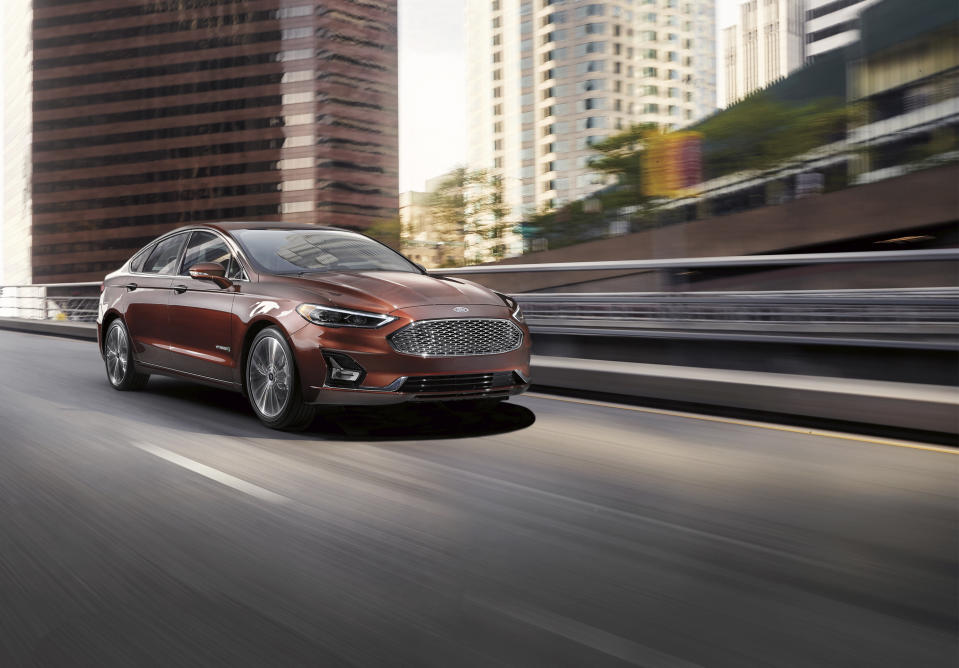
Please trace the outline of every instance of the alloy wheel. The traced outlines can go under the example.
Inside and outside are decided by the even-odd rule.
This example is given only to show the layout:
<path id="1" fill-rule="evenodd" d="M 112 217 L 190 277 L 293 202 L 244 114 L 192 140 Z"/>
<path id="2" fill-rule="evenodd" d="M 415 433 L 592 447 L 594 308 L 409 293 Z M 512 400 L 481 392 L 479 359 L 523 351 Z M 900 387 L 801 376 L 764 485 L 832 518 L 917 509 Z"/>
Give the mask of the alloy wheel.
<path id="1" fill-rule="evenodd" d="M 120 385 L 126 377 L 129 352 L 129 343 L 123 327 L 116 324 L 109 330 L 105 347 L 107 370 L 111 382 L 115 385 Z"/>
<path id="2" fill-rule="evenodd" d="M 274 337 L 266 337 L 258 341 L 251 354 L 249 365 L 249 392 L 259 412 L 267 418 L 276 418 L 285 408 L 291 395 L 291 365 L 283 348 Z"/>

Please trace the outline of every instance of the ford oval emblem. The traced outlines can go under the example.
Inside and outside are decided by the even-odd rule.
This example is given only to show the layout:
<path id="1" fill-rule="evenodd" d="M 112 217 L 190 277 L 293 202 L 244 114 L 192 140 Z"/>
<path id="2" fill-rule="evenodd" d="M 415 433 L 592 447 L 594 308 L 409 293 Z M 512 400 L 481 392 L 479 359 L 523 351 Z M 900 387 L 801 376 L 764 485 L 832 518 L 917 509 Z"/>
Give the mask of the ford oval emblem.
<path id="1" fill-rule="evenodd" d="M 455 312 L 462 313 L 469 312 L 470 309 L 468 307 L 458 306 L 453 308 L 454 313 Z"/>

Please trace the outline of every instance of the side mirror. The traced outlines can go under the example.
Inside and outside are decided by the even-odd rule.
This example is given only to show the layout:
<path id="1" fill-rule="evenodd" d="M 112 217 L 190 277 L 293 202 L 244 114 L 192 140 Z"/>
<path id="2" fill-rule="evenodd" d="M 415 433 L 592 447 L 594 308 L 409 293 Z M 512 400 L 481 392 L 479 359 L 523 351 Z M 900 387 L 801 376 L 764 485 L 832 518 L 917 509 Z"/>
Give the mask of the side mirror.
<path id="1" fill-rule="evenodd" d="M 215 263 L 199 263 L 189 268 L 189 274 L 191 278 L 198 280 L 208 280 L 214 282 L 219 288 L 224 289 L 231 286 L 233 282 L 225 277 L 225 269 L 221 264 Z"/>

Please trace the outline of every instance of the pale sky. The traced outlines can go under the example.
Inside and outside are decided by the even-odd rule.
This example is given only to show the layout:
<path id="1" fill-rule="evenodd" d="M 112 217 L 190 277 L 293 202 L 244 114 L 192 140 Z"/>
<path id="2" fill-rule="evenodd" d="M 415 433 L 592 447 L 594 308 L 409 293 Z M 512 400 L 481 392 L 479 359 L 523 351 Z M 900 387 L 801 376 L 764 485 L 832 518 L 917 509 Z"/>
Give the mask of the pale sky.
<path id="1" fill-rule="evenodd" d="M 467 142 L 465 23 L 466 0 L 399 0 L 399 95 L 400 191 L 423 190 L 427 179 L 437 176 L 466 160 Z M 717 51 L 719 47 L 719 30 L 735 22 L 738 5 L 744 0 L 717 0 Z M 724 90 L 721 72 L 717 72 L 717 99 L 722 100 Z M 717 52 L 717 69 L 721 61 Z"/>

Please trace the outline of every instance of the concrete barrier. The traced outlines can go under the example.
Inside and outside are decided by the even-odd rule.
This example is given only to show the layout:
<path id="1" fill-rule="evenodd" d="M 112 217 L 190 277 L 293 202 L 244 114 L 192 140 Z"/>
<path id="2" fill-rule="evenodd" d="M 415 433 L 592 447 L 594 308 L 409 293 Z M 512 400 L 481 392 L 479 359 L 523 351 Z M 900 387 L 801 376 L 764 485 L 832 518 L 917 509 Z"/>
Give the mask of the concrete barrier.
<path id="1" fill-rule="evenodd" d="M 554 388 L 741 409 L 939 433 L 959 434 L 959 388 L 911 383 L 667 365 L 534 355 L 532 362 L 533 384 L 541 389 Z M 91 323 L 63 322 L 0 318 L 0 328 L 35 333 L 91 340 L 96 340 L 96 326 Z"/>
<path id="2" fill-rule="evenodd" d="M 40 334 L 45 334 L 73 338 L 93 340 L 97 339 L 96 324 L 92 323 L 67 321 L 57 321 L 15 318 L 0 318 L 0 329 L 5 329 Z"/>
<path id="3" fill-rule="evenodd" d="M 959 433 L 959 388 L 887 381 L 834 378 L 788 374 L 570 358 L 533 356 L 532 380 L 535 386 L 549 387 L 742 409 L 940 433 Z"/>

